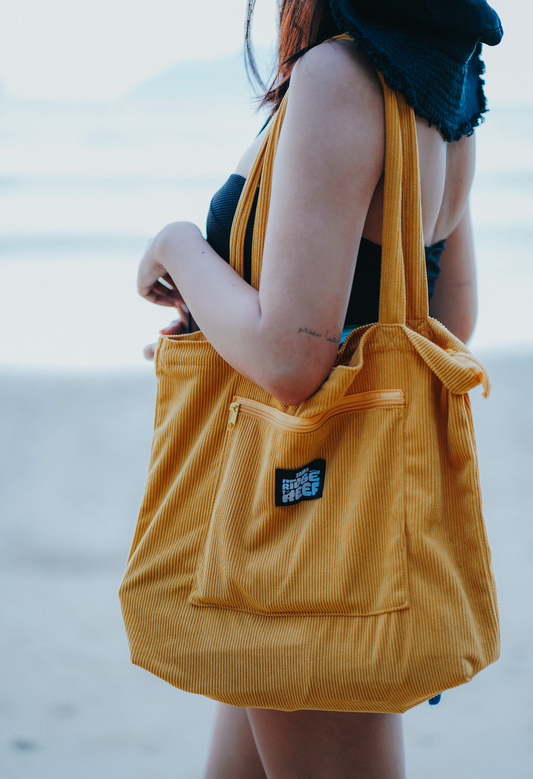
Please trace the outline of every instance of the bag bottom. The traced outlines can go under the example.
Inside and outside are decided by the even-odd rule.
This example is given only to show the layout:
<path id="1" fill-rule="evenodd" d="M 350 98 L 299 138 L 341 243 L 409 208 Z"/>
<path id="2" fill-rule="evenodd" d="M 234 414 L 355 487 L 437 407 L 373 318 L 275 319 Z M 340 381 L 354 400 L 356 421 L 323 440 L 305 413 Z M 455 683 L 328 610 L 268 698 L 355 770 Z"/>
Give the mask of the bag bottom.
<path id="1" fill-rule="evenodd" d="M 483 653 L 474 639 L 469 654 L 458 657 L 452 637 L 442 630 L 427 643 L 426 652 L 421 652 L 419 644 L 423 631 L 412 632 L 409 628 L 413 623 L 412 609 L 371 617 L 264 617 L 208 607 L 198 608 L 186 603 L 174 626 L 159 620 L 152 622 L 125 612 L 125 621 L 135 623 L 135 629 L 129 630 L 131 657 L 133 663 L 182 690 L 235 706 L 289 711 L 312 710 L 376 713 L 402 713 L 448 689 L 466 683 L 485 666 L 497 659 L 498 649 L 492 641 Z M 391 673 L 390 657 L 397 654 L 396 674 Z M 372 654 L 358 648 L 374 646 Z M 278 641 L 282 631 L 284 635 L 283 647 Z"/>

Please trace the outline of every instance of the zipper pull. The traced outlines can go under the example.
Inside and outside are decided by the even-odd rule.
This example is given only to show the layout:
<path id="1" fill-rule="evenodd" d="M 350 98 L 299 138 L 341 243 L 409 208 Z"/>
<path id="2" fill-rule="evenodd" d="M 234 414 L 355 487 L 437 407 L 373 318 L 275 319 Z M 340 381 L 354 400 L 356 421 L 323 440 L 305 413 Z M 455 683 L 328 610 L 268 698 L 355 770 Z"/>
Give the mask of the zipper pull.
<path id="1" fill-rule="evenodd" d="M 237 417 L 239 411 L 240 405 L 239 403 L 234 401 L 230 404 L 229 409 L 229 415 L 227 427 L 227 430 L 230 431 L 234 429 Z"/>

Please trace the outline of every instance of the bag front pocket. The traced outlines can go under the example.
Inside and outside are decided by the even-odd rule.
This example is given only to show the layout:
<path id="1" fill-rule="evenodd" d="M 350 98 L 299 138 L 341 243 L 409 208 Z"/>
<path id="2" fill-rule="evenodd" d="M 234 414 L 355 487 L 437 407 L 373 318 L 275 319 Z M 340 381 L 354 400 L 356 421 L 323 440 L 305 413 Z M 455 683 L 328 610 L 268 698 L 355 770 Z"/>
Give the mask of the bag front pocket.
<path id="1" fill-rule="evenodd" d="M 305 419 L 287 414 L 262 403 L 236 397 L 230 407 L 223 460 L 206 543 L 190 598 L 192 604 L 243 610 L 263 614 L 304 614 L 372 615 L 408 607 L 405 547 L 403 478 L 403 413 L 405 401 L 401 390 L 384 390 L 347 396 L 321 414 Z"/>

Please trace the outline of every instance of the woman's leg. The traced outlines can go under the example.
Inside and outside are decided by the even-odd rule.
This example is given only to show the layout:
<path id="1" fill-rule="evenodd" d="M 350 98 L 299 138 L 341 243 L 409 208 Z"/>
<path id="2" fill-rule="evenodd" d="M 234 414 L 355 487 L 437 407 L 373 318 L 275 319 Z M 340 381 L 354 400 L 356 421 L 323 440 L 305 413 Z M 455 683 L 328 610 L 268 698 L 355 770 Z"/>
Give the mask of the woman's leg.
<path id="1" fill-rule="evenodd" d="M 257 751 L 247 715 L 247 710 L 243 708 L 238 708 L 224 704 L 219 704 L 214 733 L 207 767 L 204 779 L 267 779 Z"/>
<path id="2" fill-rule="evenodd" d="M 258 751 L 267 779 L 405 779 L 403 740 L 401 715 L 308 711 L 285 712 L 259 709 L 247 709 L 249 719 Z"/>

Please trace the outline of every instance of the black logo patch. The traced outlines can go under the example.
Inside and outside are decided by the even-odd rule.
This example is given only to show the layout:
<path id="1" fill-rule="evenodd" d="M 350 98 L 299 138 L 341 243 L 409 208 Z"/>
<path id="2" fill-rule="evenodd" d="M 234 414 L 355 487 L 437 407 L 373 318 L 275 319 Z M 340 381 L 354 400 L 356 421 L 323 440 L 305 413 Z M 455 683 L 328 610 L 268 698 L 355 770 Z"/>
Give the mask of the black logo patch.
<path id="1" fill-rule="evenodd" d="M 326 463 L 325 459 L 317 459 L 298 469 L 276 469 L 275 478 L 275 506 L 286 506 L 295 505 L 304 500 L 314 500 L 322 497 L 325 477 Z"/>

